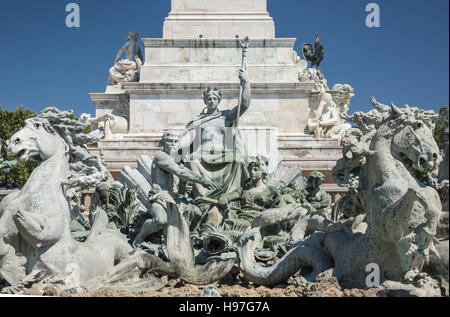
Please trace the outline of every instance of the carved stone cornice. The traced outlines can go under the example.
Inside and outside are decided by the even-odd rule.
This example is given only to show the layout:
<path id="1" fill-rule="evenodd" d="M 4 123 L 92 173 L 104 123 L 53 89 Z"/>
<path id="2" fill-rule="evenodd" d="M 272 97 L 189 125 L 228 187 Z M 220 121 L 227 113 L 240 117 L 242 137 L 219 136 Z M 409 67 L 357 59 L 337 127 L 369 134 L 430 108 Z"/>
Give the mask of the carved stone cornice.
<path id="1" fill-rule="evenodd" d="M 135 94 L 143 94 L 185 92 L 193 92 L 197 93 L 209 87 L 215 87 L 219 89 L 223 92 L 234 92 L 239 91 L 240 85 L 236 82 L 227 82 L 216 83 L 212 82 L 206 83 L 160 83 L 125 83 L 124 88 L 130 95 Z M 306 83 L 295 82 L 291 83 L 251 83 L 252 93 L 305 93 L 309 94 L 314 87 L 314 83 Z"/>

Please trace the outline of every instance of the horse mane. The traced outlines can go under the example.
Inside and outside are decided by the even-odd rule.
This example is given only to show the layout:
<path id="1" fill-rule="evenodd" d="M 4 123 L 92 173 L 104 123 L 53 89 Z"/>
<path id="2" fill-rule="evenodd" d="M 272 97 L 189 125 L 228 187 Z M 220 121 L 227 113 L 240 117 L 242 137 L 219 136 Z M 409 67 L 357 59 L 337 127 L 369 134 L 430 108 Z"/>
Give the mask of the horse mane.
<path id="1" fill-rule="evenodd" d="M 103 162 L 98 155 L 90 154 L 86 146 L 88 144 L 98 142 L 101 138 L 98 136 L 90 135 L 85 132 L 89 124 L 75 119 L 73 115 L 73 111 L 62 111 L 54 107 L 50 107 L 43 110 L 36 119 L 42 121 L 48 132 L 53 134 L 57 134 L 65 141 L 68 146 L 68 150 L 70 169 L 69 178 L 65 184 L 67 190 L 71 189 L 75 197 L 77 193 L 96 186 L 108 177 L 108 172 Z"/>
<path id="2" fill-rule="evenodd" d="M 382 133 L 384 137 L 389 138 L 393 136 L 407 125 L 420 120 L 433 131 L 438 117 L 433 110 L 426 111 L 415 107 L 410 107 L 406 104 L 404 108 L 398 108 L 393 104 L 389 106 L 379 103 L 372 97 L 371 102 L 375 109 L 365 113 L 361 112 L 357 112 L 350 116 L 343 114 L 340 115 L 345 119 L 358 125 L 352 128 L 347 131 L 341 141 L 343 149 L 343 159 L 339 160 L 333 171 L 336 181 L 344 186 L 348 186 L 352 178 L 357 177 L 360 168 L 366 164 L 368 157 L 374 154 L 370 149 L 371 142 L 377 133 Z"/>
<path id="3" fill-rule="evenodd" d="M 352 116 L 345 116 L 345 119 L 356 124 L 357 127 L 350 129 L 345 135 L 343 141 L 344 147 L 353 147 L 360 148 L 364 145 L 358 143 L 369 144 L 375 134 L 382 126 L 387 125 L 388 128 L 385 136 L 389 137 L 393 135 L 398 131 L 404 128 L 406 124 L 411 124 L 418 120 L 422 121 L 426 125 L 432 130 L 434 130 L 436 121 L 439 116 L 432 110 L 427 111 L 414 107 L 410 107 L 406 104 L 404 108 L 398 108 L 392 103 L 390 107 L 379 103 L 372 97 L 372 103 L 375 109 L 367 113 L 359 112 L 354 113 Z M 357 138 L 353 137 L 356 135 L 360 136 Z M 367 146 L 364 147 L 368 150 Z"/>

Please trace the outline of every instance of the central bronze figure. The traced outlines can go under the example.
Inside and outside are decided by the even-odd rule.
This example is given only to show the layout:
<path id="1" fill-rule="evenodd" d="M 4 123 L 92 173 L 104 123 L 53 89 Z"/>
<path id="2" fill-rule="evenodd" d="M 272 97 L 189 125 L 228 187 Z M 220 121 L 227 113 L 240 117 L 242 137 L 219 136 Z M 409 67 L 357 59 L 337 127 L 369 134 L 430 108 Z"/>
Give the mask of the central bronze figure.
<path id="1" fill-rule="evenodd" d="M 239 71 L 240 89 L 239 105 L 230 110 L 220 111 L 218 106 L 222 100 L 222 94 L 217 88 L 209 88 L 204 91 L 203 96 L 206 107 L 198 117 L 187 124 L 179 142 L 179 159 L 195 173 L 222 185 L 221 189 L 210 191 L 199 184 L 194 184 L 194 197 L 201 197 L 218 198 L 223 194 L 231 192 L 243 186 L 249 177 L 247 169 L 248 163 L 245 146 L 242 141 L 238 128 L 240 117 L 249 109 L 251 98 L 251 87 L 247 71 L 246 54 L 248 46 L 248 37 L 243 45 L 243 57 L 242 66 Z"/>

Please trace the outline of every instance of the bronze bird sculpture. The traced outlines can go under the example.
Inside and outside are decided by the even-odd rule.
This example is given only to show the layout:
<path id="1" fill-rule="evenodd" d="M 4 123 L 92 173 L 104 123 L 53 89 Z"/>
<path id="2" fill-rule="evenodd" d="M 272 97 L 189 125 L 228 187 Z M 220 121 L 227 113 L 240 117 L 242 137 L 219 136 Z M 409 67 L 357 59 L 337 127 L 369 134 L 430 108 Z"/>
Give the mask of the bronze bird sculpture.
<path id="1" fill-rule="evenodd" d="M 302 47 L 302 51 L 303 57 L 307 60 L 311 62 L 311 67 L 317 66 L 318 69 L 320 65 L 320 64 L 324 58 L 324 49 L 321 43 L 320 42 L 320 38 L 317 34 L 314 46 L 314 51 L 312 44 L 308 43 L 305 43 Z"/>

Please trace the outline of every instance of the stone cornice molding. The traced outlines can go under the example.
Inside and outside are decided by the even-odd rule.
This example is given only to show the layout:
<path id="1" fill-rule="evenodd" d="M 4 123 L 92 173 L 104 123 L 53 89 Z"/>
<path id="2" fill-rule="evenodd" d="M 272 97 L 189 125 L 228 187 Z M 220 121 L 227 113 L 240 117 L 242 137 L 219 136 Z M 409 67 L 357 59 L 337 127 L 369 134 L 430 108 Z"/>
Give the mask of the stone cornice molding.
<path id="1" fill-rule="evenodd" d="M 148 83 L 124 83 L 124 89 L 130 94 L 141 94 L 177 92 L 193 92 L 197 93 L 209 87 L 215 87 L 219 89 L 223 92 L 235 92 L 239 91 L 240 85 L 236 82 L 220 83 L 216 82 L 202 83 L 162 83 L 164 82 Z M 265 93 L 269 92 L 276 93 L 310 93 L 314 88 L 314 84 L 309 82 L 297 83 L 251 83 L 253 93 Z"/>
<path id="2" fill-rule="evenodd" d="M 183 48 L 188 47 L 209 48 L 213 47 L 220 48 L 228 48 L 232 47 L 241 48 L 240 39 L 199 39 L 201 38 L 193 39 L 172 39 L 150 38 L 143 38 L 142 41 L 144 47 L 178 47 Z M 296 42 L 296 38 L 277 38 L 275 39 L 251 39 L 250 50 L 251 48 L 278 47 L 284 47 L 293 48 Z"/>
<path id="3" fill-rule="evenodd" d="M 129 102 L 129 94 L 127 93 L 116 94 L 106 93 L 89 93 L 89 95 L 91 99 L 95 104 L 108 103 L 114 103 Z"/>

